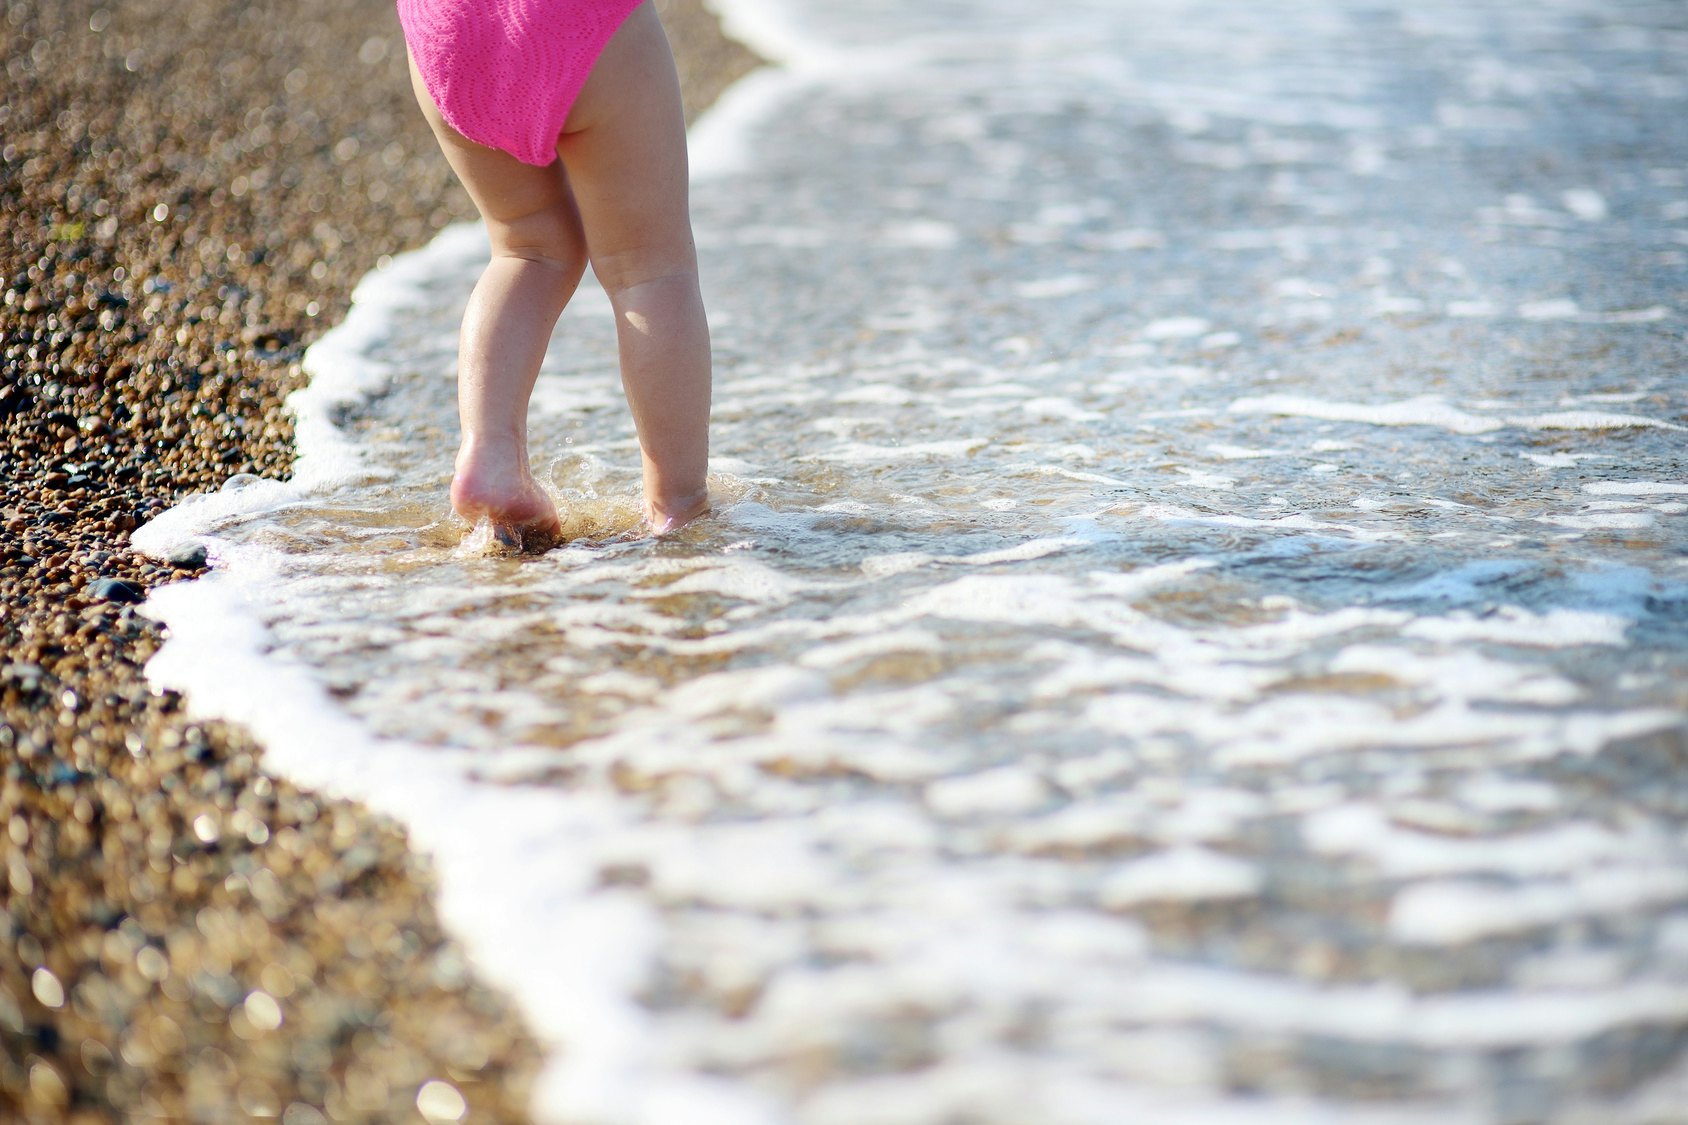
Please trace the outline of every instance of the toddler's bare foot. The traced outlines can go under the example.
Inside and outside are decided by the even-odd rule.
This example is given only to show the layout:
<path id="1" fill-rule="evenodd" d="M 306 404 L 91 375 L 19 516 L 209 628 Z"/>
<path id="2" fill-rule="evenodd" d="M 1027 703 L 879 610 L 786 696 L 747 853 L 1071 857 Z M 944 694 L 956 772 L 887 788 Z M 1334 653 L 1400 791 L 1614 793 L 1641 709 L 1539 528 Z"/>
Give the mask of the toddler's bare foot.
<path id="1" fill-rule="evenodd" d="M 508 458 L 499 459 L 480 457 L 467 451 L 459 455 L 450 491 L 451 505 L 458 515 L 473 524 L 484 518 L 490 523 L 494 538 L 503 546 L 524 551 L 543 551 L 555 545 L 561 534 L 561 524 L 554 503 L 534 479 L 527 467 Z"/>
<path id="2" fill-rule="evenodd" d="M 701 492 L 669 502 L 660 503 L 647 497 L 644 504 L 645 520 L 655 535 L 662 535 L 679 529 L 710 511 L 708 488 Z"/>

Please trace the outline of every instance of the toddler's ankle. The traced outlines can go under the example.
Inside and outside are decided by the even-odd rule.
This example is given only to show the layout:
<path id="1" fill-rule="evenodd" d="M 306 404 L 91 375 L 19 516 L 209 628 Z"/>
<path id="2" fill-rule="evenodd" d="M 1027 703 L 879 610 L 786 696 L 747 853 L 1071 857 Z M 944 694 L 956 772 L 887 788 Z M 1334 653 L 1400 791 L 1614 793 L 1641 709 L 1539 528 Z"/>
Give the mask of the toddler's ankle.
<path id="1" fill-rule="evenodd" d="M 529 465 L 525 437 L 498 435 L 476 435 L 464 434 L 454 461 L 456 468 L 487 471 L 524 471 Z"/>
<path id="2" fill-rule="evenodd" d="M 707 513 L 710 509 L 708 488 L 687 495 L 660 498 L 647 495 L 644 506 L 646 521 L 654 534 L 661 535 L 678 529 Z"/>

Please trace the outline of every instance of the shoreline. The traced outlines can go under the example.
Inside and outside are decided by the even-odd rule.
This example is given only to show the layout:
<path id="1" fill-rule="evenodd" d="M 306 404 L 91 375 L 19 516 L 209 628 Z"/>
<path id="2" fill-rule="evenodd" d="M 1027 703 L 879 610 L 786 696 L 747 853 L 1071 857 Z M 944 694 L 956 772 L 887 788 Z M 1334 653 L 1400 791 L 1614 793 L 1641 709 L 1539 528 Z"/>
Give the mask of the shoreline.
<path id="1" fill-rule="evenodd" d="M 0 414 L 6 497 L 1 507 L 0 826 L 8 834 L 0 901 L 0 1116 L 35 1121 L 162 1117 L 221 1121 L 268 1114 L 289 1123 L 427 1116 L 431 1120 L 522 1120 L 541 1053 L 505 997 L 475 982 L 433 913 L 431 875 L 394 826 L 357 805 L 313 797 L 261 773 L 262 749 L 238 728 L 183 719 L 180 697 L 149 690 L 141 674 L 162 630 L 133 611 L 147 588 L 203 572 L 202 555 L 155 563 L 128 548 L 129 532 L 174 503 L 240 472 L 286 476 L 293 438 L 280 401 L 299 384 L 303 349 L 344 316 L 352 286 L 387 253 L 422 244 L 447 223 L 474 217 L 412 103 L 397 24 L 387 1 L 307 8 L 288 21 L 228 0 L 194 0 L 186 5 L 14 4 L 0 40 L 18 91 L 0 113 L 0 199 L 14 219 L 0 254 L 0 324 L 6 359 Z M 695 0 L 661 3 L 692 117 L 755 63 Z"/>

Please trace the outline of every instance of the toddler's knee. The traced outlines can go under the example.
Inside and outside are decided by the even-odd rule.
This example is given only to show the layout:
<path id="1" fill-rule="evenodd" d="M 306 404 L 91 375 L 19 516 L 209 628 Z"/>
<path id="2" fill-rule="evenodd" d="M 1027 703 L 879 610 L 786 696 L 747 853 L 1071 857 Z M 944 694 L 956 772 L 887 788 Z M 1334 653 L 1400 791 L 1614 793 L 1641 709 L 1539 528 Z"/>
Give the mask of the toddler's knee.
<path id="1" fill-rule="evenodd" d="M 697 272 L 696 252 L 688 245 L 681 247 L 647 247 L 595 255 L 592 260 L 593 270 L 601 285 L 612 297 L 654 282 L 675 279 L 695 280 Z"/>
<path id="2" fill-rule="evenodd" d="M 585 241 L 577 219 L 567 214 L 548 210 L 497 224 L 490 230 L 493 252 L 501 256 L 518 258 L 551 266 L 577 283 L 585 267 L 587 258 Z"/>

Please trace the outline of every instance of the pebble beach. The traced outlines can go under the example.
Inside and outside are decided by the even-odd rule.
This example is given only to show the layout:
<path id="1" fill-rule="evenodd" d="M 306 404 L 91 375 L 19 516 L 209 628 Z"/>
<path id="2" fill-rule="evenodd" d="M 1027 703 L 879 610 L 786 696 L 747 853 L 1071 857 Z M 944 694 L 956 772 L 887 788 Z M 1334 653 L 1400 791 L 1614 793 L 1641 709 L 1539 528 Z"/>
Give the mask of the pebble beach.
<path id="1" fill-rule="evenodd" d="M 6 869 L 0 877 L 0 1118 L 33 1122 L 135 1120 L 521 1121 L 539 1052 L 503 997 L 476 982 L 432 912 L 430 873 L 397 828 L 353 804 L 321 799 L 265 775 L 261 748 L 234 727 L 185 719 L 179 696 L 150 689 L 141 672 L 164 632 L 134 609 L 152 588 L 204 572 L 202 550 L 155 562 L 129 549 L 129 533 L 164 509 L 237 473 L 286 477 L 293 435 L 282 399 L 300 384 L 302 351 L 345 313 L 354 283 L 383 260 L 472 215 L 411 101 L 397 19 L 385 0 L 246 4 L 220 0 L 122 4 L 19 0 L 0 16 L 8 95 L 0 110 L 0 470 L 0 820 Z M 695 0 L 670 0 L 663 8 L 692 114 L 755 63 Z"/>
<path id="2" fill-rule="evenodd" d="M 17 257 L 0 259 L 7 478 L 1 785 L 0 1120 L 524 1121 L 603 1125 L 1678 1125 L 1688 1091 L 1688 480 L 1683 479 L 1688 295 L 1688 16 L 1672 0 L 1088 0 L 923 6 L 884 0 L 705 0 L 728 32 L 766 59 L 693 124 L 691 204 L 715 357 L 709 514 L 671 537 L 637 535 L 638 446 L 619 385 L 614 307 L 594 280 L 580 286 L 539 369 L 528 420 L 537 476 L 569 521 L 556 549 L 517 557 L 465 536 L 447 501 L 459 324 L 490 247 L 420 129 L 390 8 L 145 4 L 4 11 L 0 181 Z M 692 8 L 667 7 L 695 108 L 752 63 Z"/>

